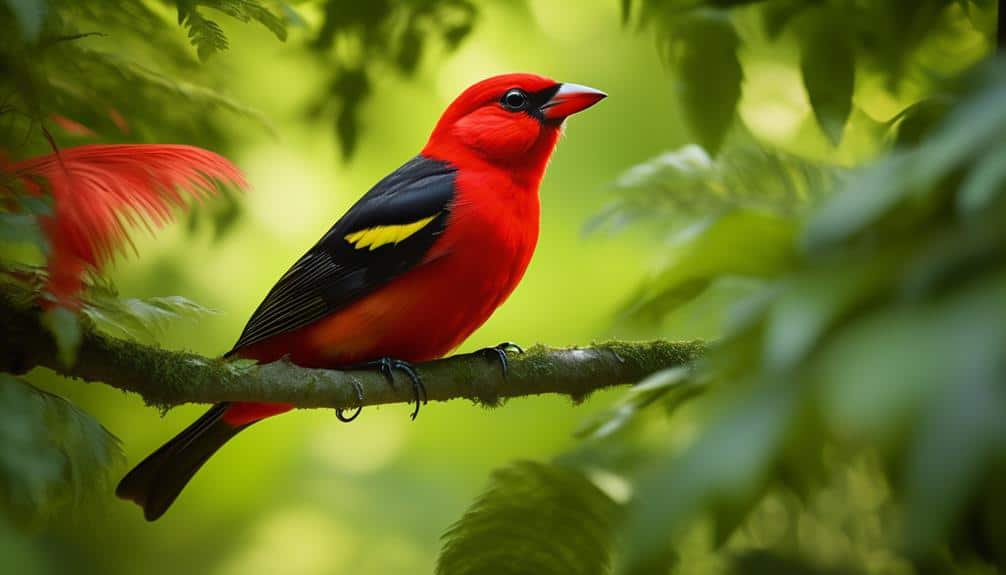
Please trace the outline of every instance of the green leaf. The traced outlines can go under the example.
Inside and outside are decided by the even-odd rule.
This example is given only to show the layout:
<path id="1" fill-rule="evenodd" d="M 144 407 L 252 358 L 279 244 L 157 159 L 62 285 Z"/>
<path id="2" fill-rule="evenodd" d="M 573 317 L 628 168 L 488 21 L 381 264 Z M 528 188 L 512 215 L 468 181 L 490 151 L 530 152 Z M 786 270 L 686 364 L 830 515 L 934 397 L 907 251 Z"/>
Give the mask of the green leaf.
<path id="1" fill-rule="evenodd" d="M 896 280 L 893 276 L 897 270 L 901 253 L 881 253 L 866 262 L 854 260 L 844 265 L 834 265 L 805 271 L 783 282 L 770 308 L 765 327 L 764 350 L 765 370 L 785 371 L 797 367 L 834 326 L 863 307 L 874 302 L 880 293 L 890 289 Z"/>
<path id="2" fill-rule="evenodd" d="M 268 29 L 281 41 L 285 41 L 287 37 L 286 22 L 256 0 L 203 0 L 198 3 L 216 9 L 242 22 L 256 21 Z"/>
<path id="3" fill-rule="evenodd" d="M 937 181 L 987 150 L 1002 142 L 1002 135 L 1006 130 L 1006 106 L 1001 105 L 1006 99 L 1006 66 L 994 61 L 980 68 L 974 75 L 981 88 L 975 90 L 950 111 L 933 135 L 919 150 L 919 162 L 909 174 L 913 185 L 922 186 Z"/>
<path id="4" fill-rule="evenodd" d="M 195 318 L 216 312 L 181 296 L 119 299 L 113 289 L 99 284 L 91 284 L 84 298 L 85 305 L 82 312 L 100 327 L 107 328 L 133 338 L 152 338 L 163 330 L 170 322 L 186 318 Z"/>
<path id="5" fill-rule="evenodd" d="M 676 76 L 676 88 L 685 119 L 697 141 L 714 155 L 718 152 L 734 119 L 741 92 L 743 73 L 737 54 L 739 38 L 727 14 L 718 10 L 697 10 L 676 21 L 666 41 L 669 66 Z"/>
<path id="6" fill-rule="evenodd" d="M 672 538 L 702 510 L 741 504 L 758 492 L 791 424 L 795 405 L 795 389 L 790 382 L 776 381 L 769 385 L 754 385 L 743 397 L 738 397 L 726 412 L 703 430 L 697 440 L 682 454 L 666 456 L 655 465 L 652 471 L 641 479 L 629 510 L 629 517 L 622 543 L 622 556 L 624 572 L 631 575 L 648 575 L 646 568 L 656 558 L 664 555 Z"/>
<path id="7" fill-rule="evenodd" d="M 941 396 L 934 398 L 911 450 L 908 463 L 906 496 L 908 543 L 913 550 L 924 551 L 940 545 L 992 462 L 1006 453 L 1006 399 L 998 372 L 965 374 L 962 381 L 947 386 Z"/>
<path id="8" fill-rule="evenodd" d="M 928 365 L 934 381 L 934 393 L 929 394 L 910 450 L 905 474 L 908 543 L 916 550 L 925 550 L 940 544 L 994 462 L 1002 461 L 1006 453 L 1006 393 L 1002 384 L 1003 367 L 1006 363 L 1006 310 L 1001 303 L 1006 300 L 1006 270 L 982 281 L 973 282 L 950 298 L 937 304 L 923 319 L 926 323 L 919 330 L 930 342 L 929 349 L 938 350 L 939 356 L 913 360 Z"/>
<path id="9" fill-rule="evenodd" d="M 799 213 L 812 205 L 815 200 L 829 192 L 843 171 L 837 167 L 815 162 L 776 150 L 769 150 L 755 144 L 727 146 L 714 160 L 703 148 L 693 144 L 663 153 L 623 172 L 614 183 L 617 199 L 601 214 L 591 220 L 585 227 L 588 232 L 604 227 L 617 229 L 641 219 L 651 220 L 675 229 L 693 223 L 697 220 L 740 208 L 784 214 Z"/>
<path id="10" fill-rule="evenodd" d="M 579 472 L 554 465 L 532 462 L 518 462 L 493 473 L 488 489 L 475 501 L 462 518 L 445 532 L 436 570 L 437 575 L 470 575 L 490 573 L 500 575 L 603 575 L 609 572 L 611 540 L 619 512 L 618 506 L 602 491 Z"/>
<path id="11" fill-rule="evenodd" d="M 864 169 L 849 179 L 840 192 L 827 199 L 811 218 L 805 229 L 802 240 L 804 247 L 809 250 L 821 250 L 844 242 L 881 220 L 885 216 L 893 212 L 911 191 L 906 178 L 916 164 L 916 157 L 902 152 L 893 152 L 880 161 Z"/>
<path id="12" fill-rule="evenodd" d="M 194 3 L 184 2 L 178 4 L 178 24 L 188 29 L 188 37 L 192 45 L 197 48 L 197 52 L 200 60 L 206 60 L 214 54 L 225 50 L 229 47 L 227 39 L 221 27 L 214 21 L 204 18 L 196 8 Z"/>
<path id="13" fill-rule="evenodd" d="M 726 214 L 691 232 L 675 246 L 669 261 L 654 279 L 650 280 L 632 300 L 632 305 L 626 311 L 627 316 L 641 319 L 661 317 L 697 297 L 716 279 L 725 276 L 770 277 L 786 269 L 795 262 L 794 240 L 797 222 L 793 219 L 756 211 L 735 211 Z"/>
<path id="14" fill-rule="evenodd" d="M 61 306 L 46 310 L 42 317 L 42 323 L 53 336 L 56 343 L 60 362 L 66 367 L 72 366 L 76 361 L 77 351 L 82 340 L 82 332 L 77 314 L 73 311 Z"/>
<path id="15" fill-rule="evenodd" d="M 903 110 L 890 120 L 889 125 L 895 132 L 894 143 L 898 146 L 904 147 L 917 145 L 923 141 L 933 128 L 939 125 L 954 102 L 947 96 L 935 96 L 912 104 Z"/>
<path id="16" fill-rule="evenodd" d="M 43 0 L 4 0 L 9 9 L 13 12 L 14 16 L 17 21 L 19 30 L 23 39 L 28 42 L 33 42 L 38 39 L 47 11 L 47 3 Z"/>
<path id="17" fill-rule="evenodd" d="M 612 435 L 624 427 L 636 416 L 639 411 L 659 400 L 663 400 L 668 409 L 672 409 L 684 401 L 700 392 L 702 387 L 694 378 L 690 377 L 690 368 L 678 367 L 659 371 L 647 377 L 631 388 L 619 402 L 584 423 L 576 433 L 580 437 L 602 438 Z"/>
<path id="18" fill-rule="evenodd" d="M 842 10 L 822 6 L 815 9 L 802 18 L 805 25 L 800 65 L 805 88 L 818 124 L 834 146 L 839 145 L 852 108 L 856 66 L 854 44 L 850 34 L 852 28 Z"/>
<path id="19" fill-rule="evenodd" d="M 957 197 L 957 210 L 963 214 L 973 215 L 987 208 L 1006 193 L 1006 154 L 1002 154 L 1006 146 L 1006 142 L 1001 141 L 992 147 L 982 155 L 966 175 Z"/>
<path id="20" fill-rule="evenodd" d="M 40 390 L 22 380 L 0 373 L 0 508 L 22 523 L 33 524 L 67 504 L 79 504 L 88 496 L 105 493 L 113 479 L 111 475 L 124 460 L 118 440 L 89 415 L 62 398 Z"/>

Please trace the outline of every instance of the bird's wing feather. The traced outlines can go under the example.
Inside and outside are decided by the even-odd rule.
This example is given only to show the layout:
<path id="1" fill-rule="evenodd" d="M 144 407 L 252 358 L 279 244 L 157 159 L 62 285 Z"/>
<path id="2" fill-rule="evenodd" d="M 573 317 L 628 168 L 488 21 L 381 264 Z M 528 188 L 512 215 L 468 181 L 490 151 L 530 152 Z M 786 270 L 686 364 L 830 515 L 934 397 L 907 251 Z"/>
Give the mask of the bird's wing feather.
<path id="1" fill-rule="evenodd" d="M 455 170 L 448 163 L 417 156 L 378 183 L 353 206 L 321 239 L 282 276 L 253 314 L 229 356 L 242 348 L 303 327 L 345 307 L 379 288 L 422 262 L 427 252 L 445 228 L 454 197 Z"/>

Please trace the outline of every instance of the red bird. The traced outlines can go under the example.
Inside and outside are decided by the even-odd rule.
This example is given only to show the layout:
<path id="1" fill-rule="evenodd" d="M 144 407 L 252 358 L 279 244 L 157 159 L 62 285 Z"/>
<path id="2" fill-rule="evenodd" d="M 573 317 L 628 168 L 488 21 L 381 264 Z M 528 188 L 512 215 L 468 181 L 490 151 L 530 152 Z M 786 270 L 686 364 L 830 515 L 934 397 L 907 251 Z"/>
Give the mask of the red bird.
<path id="1" fill-rule="evenodd" d="M 400 369 L 413 380 L 417 412 L 423 386 L 409 364 L 445 356 L 485 322 L 517 286 L 529 263 L 539 234 L 539 185 L 566 118 L 595 104 L 607 95 L 597 90 L 529 74 L 509 74 L 489 78 L 468 88 L 445 110 L 422 152 L 376 184 L 302 257 L 276 283 L 251 318 L 228 355 L 269 362 L 285 357 L 306 368 L 377 367 L 390 379 L 392 369 Z M 230 438 L 257 421 L 293 409 L 292 404 L 220 403 L 134 468 L 119 484 L 116 495 L 139 503 L 147 520 L 155 520 L 165 512 L 198 469 Z M 489 348 L 499 356 L 505 370 L 505 349 Z"/>

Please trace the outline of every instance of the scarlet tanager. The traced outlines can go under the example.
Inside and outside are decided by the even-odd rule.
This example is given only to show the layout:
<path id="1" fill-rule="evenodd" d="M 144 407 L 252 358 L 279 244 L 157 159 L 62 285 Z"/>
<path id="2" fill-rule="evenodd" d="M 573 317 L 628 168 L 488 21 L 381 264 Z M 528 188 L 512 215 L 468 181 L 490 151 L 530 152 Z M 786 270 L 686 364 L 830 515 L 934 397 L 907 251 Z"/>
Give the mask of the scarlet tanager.
<path id="1" fill-rule="evenodd" d="M 228 355 L 268 362 L 286 357 L 300 366 L 316 368 L 378 367 L 389 379 L 392 368 L 404 371 L 413 381 L 417 411 L 423 386 L 409 364 L 439 358 L 453 350 L 488 319 L 518 285 L 532 256 L 539 235 L 539 185 L 566 118 L 597 103 L 607 95 L 597 90 L 529 74 L 507 74 L 486 79 L 466 89 L 443 113 L 421 153 L 377 183 L 324 236 L 281 277 L 252 316 Z M 289 404 L 235 402 L 218 404 L 129 472 L 117 487 L 117 496 L 139 503 L 147 520 L 156 520 L 166 511 L 195 473 L 226 441 L 257 421 L 293 409 Z M 505 350 L 490 348 L 498 353 L 505 369 Z"/>

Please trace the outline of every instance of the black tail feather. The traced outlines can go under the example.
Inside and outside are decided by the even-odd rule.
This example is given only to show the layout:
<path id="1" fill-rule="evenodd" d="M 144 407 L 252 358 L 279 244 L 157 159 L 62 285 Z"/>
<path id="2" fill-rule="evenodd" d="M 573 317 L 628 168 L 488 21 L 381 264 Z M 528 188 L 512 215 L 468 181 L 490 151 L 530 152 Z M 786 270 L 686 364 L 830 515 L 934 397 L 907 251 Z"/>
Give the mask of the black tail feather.
<path id="1" fill-rule="evenodd" d="M 224 413 L 229 406 L 228 402 L 215 405 L 196 421 L 133 468 L 120 482 L 116 491 L 117 497 L 134 501 L 143 509 L 145 518 L 149 521 L 156 520 L 169 508 L 193 476 L 210 457 L 230 439 L 248 425 L 232 426 L 223 420 Z"/>

